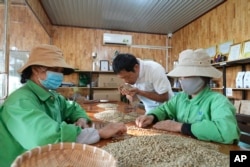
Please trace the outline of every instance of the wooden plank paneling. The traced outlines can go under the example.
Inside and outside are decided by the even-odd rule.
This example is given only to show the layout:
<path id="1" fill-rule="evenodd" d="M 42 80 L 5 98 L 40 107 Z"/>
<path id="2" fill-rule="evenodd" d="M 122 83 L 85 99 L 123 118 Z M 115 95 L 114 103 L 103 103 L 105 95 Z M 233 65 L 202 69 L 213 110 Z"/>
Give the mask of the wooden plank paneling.
<path id="1" fill-rule="evenodd" d="M 21 51 L 28 51 L 34 46 L 43 43 L 50 43 L 50 38 L 44 29 L 30 10 L 26 5 L 11 5 L 10 25 L 9 29 L 10 37 L 10 48 L 14 47 Z"/>
<path id="2" fill-rule="evenodd" d="M 83 70 L 92 70 L 92 52 L 97 52 L 97 61 L 102 60 L 111 60 L 114 53 L 117 50 L 124 53 L 131 53 L 140 58 L 145 59 L 152 59 L 162 64 L 169 72 L 173 67 L 173 61 L 178 60 L 178 56 L 181 51 L 189 48 L 193 49 L 200 48 L 206 48 L 232 39 L 235 44 L 250 39 L 250 32 L 249 28 L 250 24 L 249 18 L 250 14 L 250 0 L 228 0 L 224 3 L 173 34 L 172 38 L 168 40 L 164 35 L 151 34 L 108 31 L 104 30 L 51 26 L 47 17 L 44 13 L 38 1 L 26 0 L 35 13 L 38 17 L 39 21 L 35 18 L 33 13 L 24 6 L 17 5 L 12 7 L 10 34 L 11 32 L 10 42 L 10 46 L 14 46 L 21 50 L 29 50 L 35 45 L 41 43 L 50 43 L 50 36 L 46 33 L 51 33 L 52 43 L 62 49 L 64 53 L 67 62 L 74 67 Z M 128 34 L 133 36 L 133 44 L 138 45 L 154 45 L 165 46 L 167 43 L 174 48 L 169 49 L 168 55 L 166 50 L 159 50 L 135 48 L 122 46 L 107 46 L 102 44 L 102 36 L 104 32 Z M 229 68 L 227 72 L 228 83 L 228 87 L 234 86 L 235 78 L 239 68 Z M 66 76 L 66 81 L 77 81 L 77 75 L 72 75 L 70 76 Z M 2 47 L 1 39 L 3 30 L 2 21 L 0 24 L 0 42 Z M 237 98 L 241 96 L 241 92 L 235 92 Z M 3 8 L 0 5 L 0 17 L 3 12 Z M 247 70 L 250 70 L 250 65 L 247 65 Z M 217 84 L 221 85 L 221 81 Z M 167 54 L 168 56 L 166 61 Z"/>
<path id="3" fill-rule="evenodd" d="M 99 30 L 79 28 L 65 27 L 54 27 L 53 42 L 56 46 L 60 47 L 63 51 L 67 62 L 74 67 L 81 70 L 92 70 L 92 62 L 93 60 L 91 56 L 92 52 L 96 52 L 97 56 L 96 61 L 98 62 L 101 60 L 109 60 L 111 64 L 112 57 L 116 50 L 122 53 L 129 53 L 133 54 L 137 57 L 143 59 L 149 59 L 154 60 L 166 67 L 166 50 L 146 49 L 138 48 L 134 48 L 126 46 L 103 45 L 103 33 L 110 33 L 127 34 L 132 35 L 133 44 L 138 45 L 151 45 L 166 46 L 166 36 L 161 35 L 157 35 L 138 33 L 127 33 L 111 31 Z M 65 78 L 67 80 L 71 80 L 70 76 Z"/>
<path id="4" fill-rule="evenodd" d="M 41 5 L 40 0 L 25 0 L 28 5 L 29 5 L 32 10 L 34 14 L 38 19 L 42 27 L 45 29 L 49 36 L 53 35 L 52 34 L 52 26 L 49 19 L 48 18 Z"/>
<path id="5" fill-rule="evenodd" d="M 0 24 L 0 50 L 2 50 L 4 45 L 3 46 L 3 42 L 4 38 L 3 40 L 4 36 L 4 4 L 2 4 L 4 3 L 0 4 L 0 21 L 1 19 Z"/>
<path id="6" fill-rule="evenodd" d="M 178 56 L 181 51 L 189 48 L 193 49 L 200 48 L 207 48 L 211 46 L 217 45 L 226 41 L 233 40 L 236 44 L 244 41 L 250 39 L 250 19 L 250 0 L 227 0 L 226 2 L 194 21 L 173 34 L 172 41 L 173 48 L 170 53 L 168 66 L 170 71 L 173 67 L 173 61 L 177 60 Z M 228 68 L 226 76 L 227 80 L 227 87 L 235 88 L 235 79 L 238 71 L 242 71 L 240 66 L 238 67 L 232 67 Z M 243 91 L 234 91 L 233 95 L 235 99 L 241 99 Z M 249 96 L 250 91 L 247 91 L 246 97 L 250 100 Z M 247 70 L 250 70 L 250 65 L 247 65 Z M 219 84 L 222 85 L 221 81 Z"/>
<path id="7" fill-rule="evenodd" d="M 178 55 L 181 51 L 189 48 L 193 49 L 198 48 L 207 48 L 210 46 L 216 45 L 223 42 L 230 40 L 234 40 L 234 43 L 238 43 L 248 39 L 250 39 L 250 29 L 249 31 L 250 23 L 249 19 L 250 17 L 250 0 L 227 0 L 226 2 L 209 12 L 180 30 L 174 33 L 172 40 L 173 47 L 171 56 L 168 67 L 171 69 L 174 67 L 172 65 L 174 60 L 178 59 Z"/>

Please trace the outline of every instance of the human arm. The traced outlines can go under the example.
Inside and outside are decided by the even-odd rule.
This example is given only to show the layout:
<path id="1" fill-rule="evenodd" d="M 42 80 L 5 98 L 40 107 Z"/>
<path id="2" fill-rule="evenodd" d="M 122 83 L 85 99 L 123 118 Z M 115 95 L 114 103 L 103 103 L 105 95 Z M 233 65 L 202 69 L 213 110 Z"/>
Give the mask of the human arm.
<path id="1" fill-rule="evenodd" d="M 157 122 L 158 120 L 155 115 L 151 114 L 153 115 L 143 115 L 138 117 L 135 122 L 138 127 L 144 128 L 152 124 L 155 124 L 152 127 L 156 129 L 169 131 L 176 132 L 181 132 L 182 130 L 183 123 L 181 123 L 171 120 L 166 120 Z"/>
<path id="2" fill-rule="evenodd" d="M 219 93 L 213 92 L 208 88 L 205 88 L 202 92 L 193 99 L 188 99 L 186 93 L 180 93 L 175 96 L 169 101 L 168 100 L 168 105 L 163 105 L 159 106 L 156 110 L 152 111 L 159 120 L 160 121 L 168 119 L 173 119 L 178 122 L 183 123 L 180 133 L 191 136 L 200 140 L 211 141 L 228 144 L 232 144 L 239 139 L 239 131 L 236 120 L 235 115 L 235 108 L 229 100 L 224 96 Z"/>
<path id="3" fill-rule="evenodd" d="M 153 125 L 153 128 L 161 130 L 164 130 L 174 132 L 181 132 L 182 130 L 183 123 L 181 123 L 171 120 L 164 120 L 166 121 L 161 121 L 156 123 L 156 124 Z"/>
<path id="4" fill-rule="evenodd" d="M 156 92 L 152 92 L 141 90 L 137 88 L 133 88 L 135 89 L 131 91 L 135 91 L 131 93 L 134 94 L 135 94 L 146 97 L 146 98 L 159 102 L 164 102 L 168 100 L 169 99 L 168 92 L 160 94 Z"/>
<path id="5" fill-rule="evenodd" d="M 143 128 L 156 123 L 160 121 L 163 121 L 169 119 L 173 119 L 175 116 L 175 111 L 174 107 L 176 102 L 176 100 L 175 100 L 177 96 L 164 103 L 154 109 L 150 111 L 145 115 L 142 115 L 137 118 L 135 122 L 137 126 Z M 174 112 L 171 112 L 172 111 Z"/>
<path id="6" fill-rule="evenodd" d="M 138 95 L 143 96 L 147 98 L 155 101 L 162 102 L 167 101 L 169 98 L 168 92 L 162 93 L 162 94 L 152 91 L 145 91 L 135 87 L 132 87 L 125 89 L 122 87 L 119 88 L 121 94 L 126 96 L 129 101 L 134 101 L 131 99 L 135 99 L 136 95 Z"/>
<path id="7" fill-rule="evenodd" d="M 89 127 L 88 124 L 89 122 L 90 124 L 91 120 L 84 109 L 80 106 L 77 102 L 71 101 L 66 100 L 63 96 L 59 95 L 58 94 L 58 98 L 60 102 L 62 107 L 61 112 L 64 120 L 68 122 L 68 123 L 72 123 L 82 128 L 86 128 Z"/>
<path id="8" fill-rule="evenodd" d="M 153 127 L 154 128 L 156 129 L 169 131 L 174 132 L 181 132 L 183 134 L 191 136 L 195 138 L 191 131 L 191 124 L 189 124 L 177 122 L 173 120 L 166 120 L 158 122 L 158 120 L 156 116 L 152 114 L 153 115 L 145 115 L 141 116 L 136 119 L 136 125 L 139 127 L 143 128 L 148 126 L 152 124 L 154 124 Z"/>
<path id="9" fill-rule="evenodd" d="M 9 132 L 15 141 L 21 145 L 25 149 L 30 149 L 35 147 L 39 145 L 44 145 L 49 143 L 66 142 L 76 142 L 76 136 L 81 132 L 81 128 L 74 125 L 73 123 L 79 118 L 84 117 L 88 118 L 81 108 L 77 105 L 69 105 L 73 108 L 67 109 L 65 101 L 59 98 L 57 94 L 50 94 L 53 92 L 48 92 L 32 82 L 28 82 L 26 85 L 12 93 L 5 102 L 2 109 L 1 118 Z M 74 112 L 76 107 L 79 112 Z M 68 121 L 72 121 L 69 125 Z"/>
<path id="10" fill-rule="evenodd" d="M 135 91 L 139 96 L 143 96 L 154 101 L 161 102 L 161 103 L 166 101 L 170 99 L 173 95 L 171 85 L 166 75 L 165 69 L 160 65 L 159 64 L 153 66 L 147 70 L 145 71 L 145 75 L 143 79 L 135 83 L 135 87 L 139 89 Z"/>
<path id="11" fill-rule="evenodd" d="M 135 121 L 136 125 L 141 128 L 144 128 L 152 124 L 153 124 L 154 118 L 154 116 L 152 115 L 142 115 L 138 117 L 137 117 Z"/>
<path id="12" fill-rule="evenodd" d="M 87 128 L 82 130 L 81 132 L 77 137 L 76 142 L 81 143 L 88 144 L 92 144 L 97 142 L 101 139 L 106 139 L 112 137 L 116 135 L 121 135 L 125 133 L 126 133 L 127 129 L 125 124 L 123 123 L 110 123 L 105 126 L 99 129 L 91 128 Z"/>
<path id="13" fill-rule="evenodd" d="M 179 93 L 179 94 L 175 96 L 168 101 L 164 103 L 148 113 L 148 115 L 152 115 L 154 118 L 153 123 L 155 123 L 153 126 L 153 128 L 163 130 L 175 132 L 179 132 L 186 135 L 196 138 L 192 133 L 191 128 L 191 124 L 187 123 L 183 123 L 182 121 L 178 122 L 174 120 L 178 120 L 178 111 L 181 110 L 181 111 L 185 110 L 186 107 L 184 107 L 177 102 L 182 102 L 186 101 L 187 97 L 184 93 Z M 179 116 L 182 117 L 184 116 Z"/>
<path id="14" fill-rule="evenodd" d="M 209 115 L 206 115 L 204 119 L 201 121 L 192 123 L 190 128 L 192 133 L 196 138 L 200 140 L 211 141 L 217 142 L 225 144 L 232 144 L 238 141 L 240 133 L 235 115 L 235 108 L 229 100 L 222 95 L 220 93 L 219 95 L 214 97 L 213 101 L 210 105 L 208 110 L 210 110 Z M 207 100 L 210 101 L 209 97 Z"/>
<path id="15" fill-rule="evenodd" d="M 39 104 L 39 103 L 35 104 L 35 99 L 27 99 L 26 100 L 24 96 L 22 100 L 17 100 L 14 102 L 11 100 L 9 104 L 7 102 L 5 105 L 2 117 L 4 123 L 9 132 L 18 143 L 25 149 L 30 149 L 35 147 L 39 145 L 45 145 L 50 143 L 65 142 L 74 142 L 77 135 L 81 132 L 81 128 L 76 126 L 72 124 L 68 124 L 63 121 L 61 123 L 59 113 L 57 116 L 48 111 L 50 109 L 41 109 L 45 106 Z"/>

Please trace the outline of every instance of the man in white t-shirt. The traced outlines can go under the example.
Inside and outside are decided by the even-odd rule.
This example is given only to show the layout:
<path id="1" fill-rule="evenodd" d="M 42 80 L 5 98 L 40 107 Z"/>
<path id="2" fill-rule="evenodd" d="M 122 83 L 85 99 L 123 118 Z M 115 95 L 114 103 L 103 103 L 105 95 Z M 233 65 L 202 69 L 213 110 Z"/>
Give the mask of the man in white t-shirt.
<path id="1" fill-rule="evenodd" d="M 131 54 L 118 54 L 114 59 L 112 65 L 114 71 L 120 79 L 121 78 L 126 83 L 131 85 L 131 88 L 127 87 L 125 90 L 123 85 L 119 89 L 122 95 L 126 95 L 127 98 L 131 103 L 137 96 L 142 103 L 143 103 L 145 107 L 146 113 L 157 106 L 158 106 L 169 99 L 174 95 L 172 91 L 171 86 L 164 69 L 159 63 L 149 60 L 142 60 L 137 58 Z"/>

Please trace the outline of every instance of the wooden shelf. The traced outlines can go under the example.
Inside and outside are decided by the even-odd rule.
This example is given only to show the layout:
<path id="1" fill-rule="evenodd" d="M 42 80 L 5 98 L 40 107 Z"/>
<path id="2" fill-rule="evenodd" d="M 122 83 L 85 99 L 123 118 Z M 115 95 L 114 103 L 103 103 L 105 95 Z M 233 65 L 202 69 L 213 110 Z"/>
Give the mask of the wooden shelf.
<path id="1" fill-rule="evenodd" d="M 60 87 L 57 89 L 70 89 L 68 88 L 72 89 L 76 88 L 74 89 L 80 89 L 78 88 L 83 89 L 91 89 L 88 87 L 82 87 L 76 86 L 72 87 L 68 86 L 70 87 L 62 86 L 64 87 Z"/>
<path id="2" fill-rule="evenodd" d="M 223 77 L 222 75 L 223 94 L 226 95 L 226 90 L 227 88 L 231 88 L 233 92 L 234 91 L 242 91 L 242 95 L 241 99 L 245 100 L 247 97 L 247 91 L 250 91 L 250 88 L 237 88 L 228 87 L 227 84 L 228 81 L 232 80 L 232 78 L 227 78 L 227 68 L 229 67 L 233 67 L 239 66 L 241 69 L 241 71 L 246 71 L 247 67 L 250 63 L 250 57 L 246 58 L 245 58 L 234 60 L 221 62 L 215 63 L 212 64 L 213 67 L 218 68 L 222 68 Z M 238 67 L 237 68 L 237 70 L 239 70 Z M 234 97 L 229 97 L 232 98 Z"/>
<path id="3" fill-rule="evenodd" d="M 93 89 L 104 89 L 108 90 L 113 89 L 119 89 L 116 87 L 90 87 Z"/>
<path id="4" fill-rule="evenodd" d="M 75 70 L 75 73 L 86 73 L 99 74 L 112 74 L 115 72 L 111 71 L 93 71 L 79 70 Z"/>
<path id="5" fill-rule="evenodd" d="M 87 85 L 90 87 L 87 87 L 89 91 L 88 94 L 90 100 L 91 100 L 98 97 L 99 95 L 103 97 L 105 93 L 105 98 L 110 98 L 109 100 L 113 98 L 114 99 L 118 99 L 116 95 L 119 94 L 117 95 L 121 96 L 118 90 L 119 85 L 120 81 L 122 84 L 122 80 L 118 78 L 114 72 L 112 71 L 93 71 L 79 70 L 75 70 L 75 74 L 76 72 L 79 76 L 79 80 L 81 75 L 84 75 L 88 76 L 88 81 Z M 77 84 L 80 85 L 81 85 L 82 84 Z M 80 86 L 78 87 L 81 88 Z M 94 81 L 94 85 L 93 83 Z"/>
<path id="6" fill-rule="evenodd" d="M 221 88 L 210 88 L 213 90 L 223 90 L 222 86 Z"/>
<path id="7" fill-rule="evenodd" d="M 226 61 L 215 63 L 212 64 L 212 66 L 219 68 L 219 67 L 228 66 L 236 66 L 250 63 L 250 58 L 241 58 L 243 59 L 239 59 L 230 61 Z"/>
<path id="8" fill-rule="evenodd" d="M 239 91 L 250 91 L 250 88 L 232 88 L 232 90 Z"/>

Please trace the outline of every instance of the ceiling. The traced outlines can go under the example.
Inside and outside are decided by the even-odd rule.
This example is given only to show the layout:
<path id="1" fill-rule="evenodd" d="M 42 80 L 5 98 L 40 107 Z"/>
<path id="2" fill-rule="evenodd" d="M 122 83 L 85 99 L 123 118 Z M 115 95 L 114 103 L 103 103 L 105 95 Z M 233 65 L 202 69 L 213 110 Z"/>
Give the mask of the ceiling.
<path id="1" fill-rule="evenodd" d="M 202 15 L 225 1 L 226 0 L 40 0 L 40 1 L 53 25 L 62 26 L 70 26 L 88 28 L 103 29 L 130 32 L 136 32 L 158 34 L 170 34 L 175 32 Z"/>

